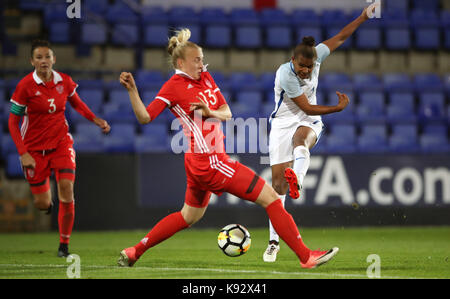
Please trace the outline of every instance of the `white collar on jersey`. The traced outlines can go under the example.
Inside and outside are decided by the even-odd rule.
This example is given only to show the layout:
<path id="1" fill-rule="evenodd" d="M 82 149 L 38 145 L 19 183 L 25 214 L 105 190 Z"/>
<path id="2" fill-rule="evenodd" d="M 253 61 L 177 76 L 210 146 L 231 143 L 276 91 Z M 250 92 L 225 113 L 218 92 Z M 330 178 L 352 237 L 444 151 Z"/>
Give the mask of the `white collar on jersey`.
<path id="1" fill-rule="evenodd" d="M 53 75 L 53 79 L 55 86 L 58 82 L 63 81 L 63 80 L 60 74 L 53 70 L 52 69 Z M 40 84 L 44 84 L 45 86 L 45 83 L 41 80 L 37 74 L 36 69 L 33 73 L 33 78 L 38 85 Z"/>
<path id="2" fill-rule="evenodd" d="M 191 76 L 184 72 L 179 69 L 175 69 L 175 74 L 187 77 L 188 78 L 193 80 L 195 79 L 191 77 Z M 203 66 L 203 70 L 201 71 L 206 72 L 207 70 L 207 68 L 208 64 Z"/>

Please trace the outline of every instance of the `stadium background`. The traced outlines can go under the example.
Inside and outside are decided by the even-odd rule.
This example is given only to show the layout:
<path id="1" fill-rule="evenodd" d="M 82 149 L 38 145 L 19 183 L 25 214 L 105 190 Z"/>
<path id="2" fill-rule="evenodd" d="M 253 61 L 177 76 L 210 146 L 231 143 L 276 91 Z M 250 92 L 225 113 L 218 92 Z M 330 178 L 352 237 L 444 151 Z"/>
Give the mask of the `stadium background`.
<path id="1" fill-rule="evenodd" d="M 92 110 L 111 124 L 112 132 L 105 136 L 68 106 L 67 114 L 77 153 L 76 207 L 75 230 L 147 228 L 169 212 L 180 209 L 184 198 L 185 180 L 182 154 L 171 153 L 171 143 L 179 130 L 170 130 L 172 118 L 168 110 L 153 123 L 144 127 L 137 125 L 126 94 L 117 81 L 120 71 L 131 71 L 135 74 L 142 98 L 149 103 L 164 81 L 173 73 L 168 64 L 165 49 L 167 38 L 174 28 L 187 27 L 193 32 L 192 39 L 203 47 L 208 68 L 229 102 L 235 118 L 267 118 L 274 108 L 272 96 L 274 73 L 280 64 L 289 60 L 291 50 L 303 35 L 312 35 L 320 42 L 335 34 L 370 4 L 363 0 L 317 1 L 212 0 L 80 1 L 80 18 L 68 18 L 68 10 L 76 12 L 76 1 L 52 0 L 23 0 L 1 2 L 0 111 L 1 164 L 0 189 L 0 231 L 42 230 L 56 229 L 56 212 L 51 219 L 33 208 L 28 185 L 23 178 L 15 147 L 7 129 L 10 96 L 19 80 L 32 70 L 29 61 L 31 39 L 47 38 L 52 42 L 57 59 L 55 69 L 70 74 L 79 85 L 78 93 Z M 288 209 L 301 226 L 400 225 L 450 225 L 450 147 L 449 143 L 450 107 L 450 1 L 384 0 L 381 9 L 381 19 L 370 19 L 322 64 L 317 97 L 320 104 L 336 104 L 335 90 L 347 92 L 352 104 L 343 112 L 324 117 L 326 133 L 314 150 L 301 201 L 287 200 Z M 248 226 L 265 226 L 268 218 L 261 209 L 226 195 L 212 199 L 208 212 L 196 227 L 220 227 L 227 223 L 238 222 Z M 259 129 L 256 140 L 263 140 L 255 153 L 249 153 L 254 138 L 233 138 L 233 149 L 243 145 L 248 153 L 235 156 L 242 162 L 249 165 L 265 178 L 271 180 L 264 131 Z"/>

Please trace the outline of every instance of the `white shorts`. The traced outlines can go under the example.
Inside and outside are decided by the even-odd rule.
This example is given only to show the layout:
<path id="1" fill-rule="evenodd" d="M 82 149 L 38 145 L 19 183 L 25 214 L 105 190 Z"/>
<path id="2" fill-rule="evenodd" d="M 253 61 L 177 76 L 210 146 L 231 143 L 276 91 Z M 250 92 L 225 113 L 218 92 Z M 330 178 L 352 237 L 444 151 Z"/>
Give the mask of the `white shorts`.
<path id="1" fill-rule="evenodd" d="M 293 137 L 298 127 L 303 126 L 311 128 L 315 133 L 317 137 L 316 144 L 319 140 L 323 131 L 324 126 L 321 120 L 314 119 L 312 120 L 305 120 L 293 122 L 288 126 L 280 128 L 272 126 L 269 136 L 269 150 L 270 166 L 287 162 L 293 161 Z"/>

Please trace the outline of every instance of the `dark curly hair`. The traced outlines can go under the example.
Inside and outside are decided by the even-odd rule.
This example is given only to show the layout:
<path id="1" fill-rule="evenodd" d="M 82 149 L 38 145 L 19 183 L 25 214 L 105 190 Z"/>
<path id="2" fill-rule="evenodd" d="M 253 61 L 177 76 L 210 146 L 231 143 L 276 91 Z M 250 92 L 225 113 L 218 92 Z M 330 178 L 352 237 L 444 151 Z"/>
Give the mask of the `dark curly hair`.
<path id="1" fill-rule="evenodd" d="M 31 58 L 33 58 L 34 50 L 37 48 L 41 47 L 45 47 L 51 49 L 53 51 L 52 47 L 49 41 L 45 40 L 37 39 L 32 41 L 31 50 Z"/>
<path id="2" fill-rule="evenodd" d="M 314 37 L 310 36 L 303 37 L 302 42 L 302 43 L 296 46 L 293 53 L 294 58 L 296 58 L 301 55 L 302 56 L 308 59 L 316 59 L 317 57 L 317 53 L 315 47 L 315 41 Z"/>

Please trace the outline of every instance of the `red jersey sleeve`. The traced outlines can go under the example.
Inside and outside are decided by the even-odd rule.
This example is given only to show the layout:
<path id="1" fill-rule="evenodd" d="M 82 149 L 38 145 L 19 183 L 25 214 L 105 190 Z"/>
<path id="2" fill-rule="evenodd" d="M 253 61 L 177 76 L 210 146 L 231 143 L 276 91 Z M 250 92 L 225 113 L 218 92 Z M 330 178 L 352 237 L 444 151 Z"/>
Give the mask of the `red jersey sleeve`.
<path id="1" fill-rule="evenodd" d="M 220 89 L 209 72 L 207 72 L 207 76 L 210 81 L 211 82 L 212 82 L 213 87 L 213 91 L 218 101 L 218 107 L 223 106 L 221 105 L 227 104 L 226 100 L 220 90 Z"/>
<path id="2" fill-rule="evenodd" d="M 76 84 L 70 76 L 66 75 L 64 79 L 66 87 L 68 91 L 69 97 L 72 97 L 76 92 L 76 90 L 78 86 L 78 84 Z"/>

